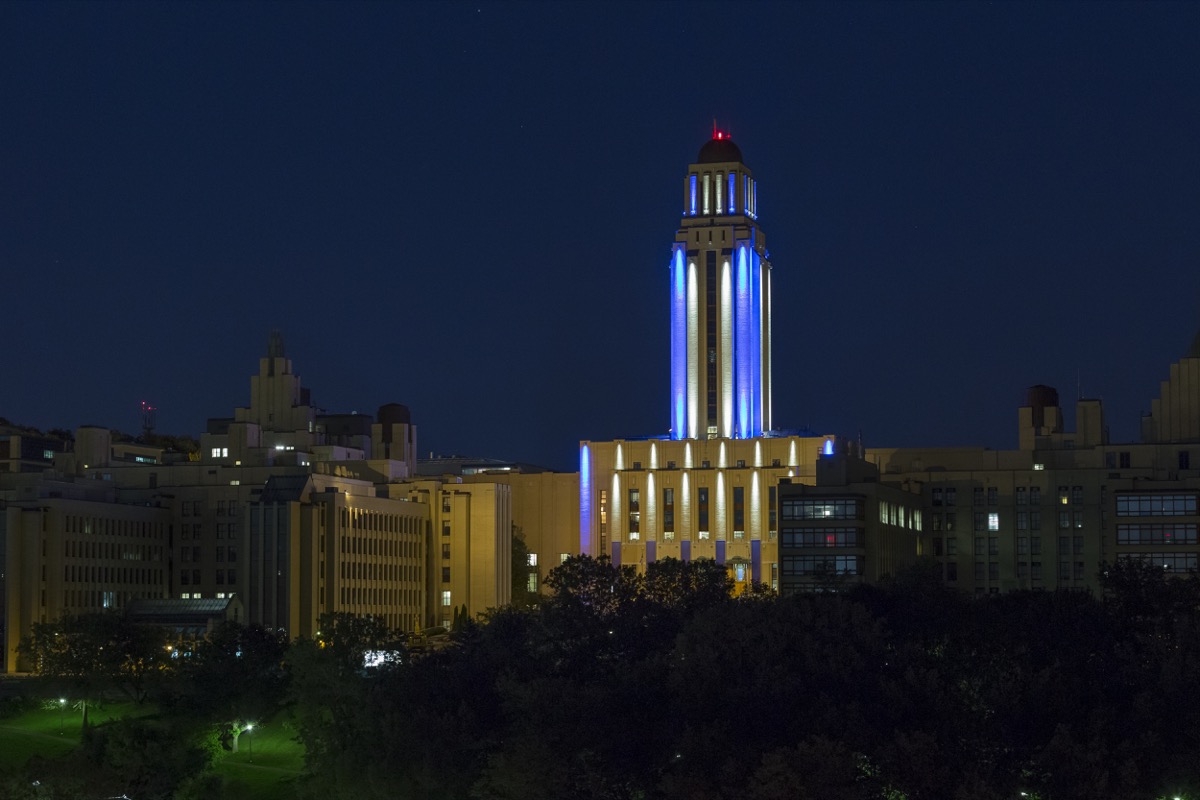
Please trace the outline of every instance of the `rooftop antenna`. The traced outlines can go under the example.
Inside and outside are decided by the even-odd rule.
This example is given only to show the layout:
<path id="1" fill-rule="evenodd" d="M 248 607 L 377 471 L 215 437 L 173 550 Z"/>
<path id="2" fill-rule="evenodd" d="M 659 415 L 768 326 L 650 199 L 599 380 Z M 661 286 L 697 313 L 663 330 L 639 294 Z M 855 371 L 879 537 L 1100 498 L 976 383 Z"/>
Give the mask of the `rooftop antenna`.
<path id="1" fill-rule="evenodd" d="M 143 439 L 144 443 L 149 443 L 153 434 L 156 423 L 156 408 L 152 406 L 146 401 L 141 401 L 140 408 L 140 412 L 142 425 Z"/>

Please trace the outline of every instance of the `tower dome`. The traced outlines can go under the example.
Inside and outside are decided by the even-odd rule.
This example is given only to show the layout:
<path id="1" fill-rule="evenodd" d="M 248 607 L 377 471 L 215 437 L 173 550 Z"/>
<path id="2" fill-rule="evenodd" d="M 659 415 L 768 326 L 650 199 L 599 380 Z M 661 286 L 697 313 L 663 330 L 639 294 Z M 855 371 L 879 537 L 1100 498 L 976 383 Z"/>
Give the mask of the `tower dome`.
<path id="1" fill-rule="evenodd" d="M 697 163 L 725 163 L 730 162 L 743 163 L 743 157 L 740 149 L 727 134 L 718 132 L 713 138 L 703 145 L 697 158 Z"/>

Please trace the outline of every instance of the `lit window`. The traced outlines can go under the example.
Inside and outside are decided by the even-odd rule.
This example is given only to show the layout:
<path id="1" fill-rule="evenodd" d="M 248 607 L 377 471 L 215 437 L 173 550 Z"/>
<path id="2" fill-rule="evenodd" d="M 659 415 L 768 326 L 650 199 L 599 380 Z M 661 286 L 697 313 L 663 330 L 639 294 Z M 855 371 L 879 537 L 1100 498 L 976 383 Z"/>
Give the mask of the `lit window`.
<path id="1" fill-rule="evenodd" d="M 538 557 L 536 553 L 529 553 L 527 557 L 527 566 L 533 567 L 537 566 Z"/>
<path id="2" fill-rule="evenodd" d="M 442 592 L 442 606 L 447 607 L 451 606 L 451 591 L 447 590 Z"/>
<path id="3" fill-rule="evenodd" d="M 988 531 L 999 531 L 999 514 L 996 512 L 992 512 L 988 514 Z"/>
<path id="4" fill-rule="evenodd" d="M 49 460 L 53 459 L 54 451 L 46 448 L 43 452 L 43 458 Z"/>
<path id="5" fill-rule="evenodd" d="M 560 556 L 560 564 L 565 562 L 570 557 L 570 553 L 561 553 Z"/>
<path id="6" fill-rule="evenodd" d="M 538 576 L 532 573 L 528 576 L 527 587 L 527 591 L 531 593 L 536 593 L 538 590 L 537 581 L 538 583 Z"/>
<path id="7" fill-rule="evenodd" d="M 221 448 L 217 447 L 213 447 L 211 451 L 211 455 L 213 458 L 217 458 L 221 457 Z"/>

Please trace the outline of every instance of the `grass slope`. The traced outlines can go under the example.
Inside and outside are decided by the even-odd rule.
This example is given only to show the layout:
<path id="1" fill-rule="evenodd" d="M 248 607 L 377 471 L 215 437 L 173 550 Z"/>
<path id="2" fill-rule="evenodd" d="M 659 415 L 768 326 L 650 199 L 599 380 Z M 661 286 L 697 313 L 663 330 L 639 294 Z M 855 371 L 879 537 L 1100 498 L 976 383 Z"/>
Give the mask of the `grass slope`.
<path id="1" fill-rule="evenodd" d="M 241 734 L 238 753 L 220 752 L 213 762 L 212 771 L 223 779 L 225 800 L 286 800 L 294 796 L 292 785 L 303 769 L 303 749 L 293 738 L 290 730 L 280 718 L 260 723 L 250 732 Z M 11 717 L 0 719 L 0 773 L 18 770 L 35 755 L 50 759 L 66 755 L 81 743 L 81 712 L 68 705 L 60 708 L 51 704 L 47 707 L 29 709 Z M 156 707 L 119 703 L 89 708 L 89 722 L 97 726 L 114 719 L 147 716 L 157 713 Z"/>

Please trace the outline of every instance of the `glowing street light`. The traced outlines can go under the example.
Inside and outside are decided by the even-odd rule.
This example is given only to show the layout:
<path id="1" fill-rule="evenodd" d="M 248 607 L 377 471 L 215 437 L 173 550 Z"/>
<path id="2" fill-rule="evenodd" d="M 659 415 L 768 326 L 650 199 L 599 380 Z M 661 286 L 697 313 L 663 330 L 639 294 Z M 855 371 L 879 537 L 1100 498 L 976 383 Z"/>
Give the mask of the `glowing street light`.
<path id="1" fill-rule="evenodd" d="M 64 731 L 64 721 L 63 721 L 66 699 L 60 697 L 58 701 L 60 710 L 60 735 L 63 735 Z"/>
<path id="2" fill-rule="evenodd" d="M 251 735 L 249 738 L 249 761 L 253 762 L 253 738 Z M 247 723 L 245 730 L 247 734 L 251 733 L 254 727 L 253 723 Z"/>

